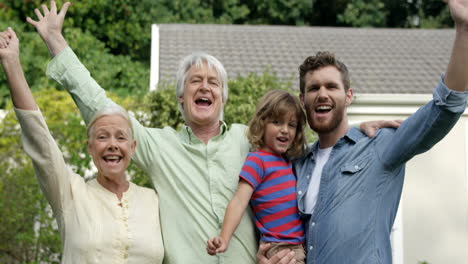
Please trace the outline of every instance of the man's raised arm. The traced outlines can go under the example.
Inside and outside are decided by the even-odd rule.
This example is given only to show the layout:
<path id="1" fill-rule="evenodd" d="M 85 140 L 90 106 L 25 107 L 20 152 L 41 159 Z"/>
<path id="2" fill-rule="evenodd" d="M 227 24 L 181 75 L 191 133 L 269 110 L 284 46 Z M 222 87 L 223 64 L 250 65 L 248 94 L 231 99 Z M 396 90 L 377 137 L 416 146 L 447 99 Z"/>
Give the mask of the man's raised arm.
<path id="1" fill-rule="evenodd" d="M 468 0 L 446 0 L 448 3 L 452 17 L 455 23 L 456 32 L 454 44 L 450 60 L 448 65 L 444 83 L 449 89 L 462 92 L 468 90 L 468 69 L 467 65 L 468 61 Z"/>

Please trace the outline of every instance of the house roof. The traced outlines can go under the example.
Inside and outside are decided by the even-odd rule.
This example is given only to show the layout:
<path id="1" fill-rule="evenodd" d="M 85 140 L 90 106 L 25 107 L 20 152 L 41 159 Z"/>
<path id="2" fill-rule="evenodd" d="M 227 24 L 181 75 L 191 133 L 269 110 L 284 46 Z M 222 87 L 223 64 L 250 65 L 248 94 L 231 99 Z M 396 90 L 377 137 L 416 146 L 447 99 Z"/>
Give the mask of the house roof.
<path id="1" fill-rule="evenodd" d="M 307 56 L 313 55 L 318 51 L 327 50 L 336 54 L 349 68 L 352 87 L 356 93 L 380 94 L 385 93 L 399 93 L 420 94 L 431 93 L 441 74 L 445 71 L 449 58 L 454 36 L 454 29 L 432 30 L 410 29 L 380 29 L 282 26 L 222 25 L 159 24 L 159 81 L 174 81 L 177 65 L 182 58 L 194 51 L 204 51 L 218 58 L 224 65 L 231 79 L 240 75 L 244 76 L 251 72 L 262 74 L 267 67 L 283 79 L 293 78 L 293 85 L 298 88 L 298 67 Z"/>

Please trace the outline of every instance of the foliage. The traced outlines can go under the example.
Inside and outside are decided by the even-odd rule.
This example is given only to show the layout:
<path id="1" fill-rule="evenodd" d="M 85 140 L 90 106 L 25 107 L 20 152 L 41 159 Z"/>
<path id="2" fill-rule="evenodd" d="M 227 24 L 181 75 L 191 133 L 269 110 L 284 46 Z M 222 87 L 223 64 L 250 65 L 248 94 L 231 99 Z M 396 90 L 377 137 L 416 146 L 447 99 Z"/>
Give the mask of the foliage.
<path id="1" fill-rule="evenodd" d="M 102 42 L 98 41 L 95 37 L 76 28 L 66 28 L 64 33 L 70 45 L 86 67 L 93 73 L 93 77 L 107 90 L 111 91 L 121 96 L 126 96 L 130 95 L 143 96 L 147 89 L 149 81 L 148 71 L 148 66 L 143 63 L 131 60 L 130 56 L 118 56 L 112 55 Z M 15 29 L 20 39 L 21 59 L 26 77 L 32 89 L 36 91 L 44 87 L 52 87 L 58 89 L 62 89 L 54 82 L 50 81 L 45 74 L 45 70 L 50 59 L 47 49 L 38 35 L 33 32 L 25 32 L 26 24 L 20 24 L 0 22 L 0 28 L 6 28 L 8 25 Z M 2 70 L 0 76 L 0 109 L 4 108 L 9 99 L 5 76 Z"/>
<path id="2" fill-rule="evenodd" d="M 338 21 L 355 27 L 382 27 L 386 25 L 386 19 L 387 13 L 385 10 L 385 4 L 381 1 L 376 1 L 368 2 L 364 0 L 350 0 L 347 5 L 345 10 L 343 14 L 338 14 Z"/>

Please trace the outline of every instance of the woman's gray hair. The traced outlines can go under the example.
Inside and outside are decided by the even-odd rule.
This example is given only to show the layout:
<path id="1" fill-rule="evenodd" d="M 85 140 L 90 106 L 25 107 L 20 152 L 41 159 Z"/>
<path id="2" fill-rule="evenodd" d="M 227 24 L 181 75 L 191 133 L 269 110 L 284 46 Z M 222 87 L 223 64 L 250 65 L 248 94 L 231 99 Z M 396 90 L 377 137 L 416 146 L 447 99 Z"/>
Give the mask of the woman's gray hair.
<path id="1" fill-rule="evenodd" d="M 87 127 L 87 137 L 90 138 L 94 131 L 94 125 L 97 120 L 104 116 L 107 116 L 118 115 L 124 118 L 128 123 L 130 129 L 129 134 L 130 138 L 133 139 L 133 128 L 132 123 L 130 117 L 128 113 L 125 109 L 118 105 L 112 105 L 102 108 L 96 112 L 95 113 L 91 119 Z"/>
<path id="2" fill-rule="evenodd" d="M 185 82 L 189 70 L 191 66 L 201 67 L 205 62 L 208 66 L 209 69 L 214 68 L 218 75 L 219 80 L 222 86 L 222 96 L 223 102 L 227 102 L 228 94 L 227 73 L 224 67 L 220 61 L 215 57 L 203 52 L 195 52 L 185 57 L 181 62 L 180 62 L 176 77 L 177 82 L 176 85 L 176 97 L 177 99 L 183 95 L 185 86 Z M 178 106 L 179 110 L 184 118 L 185 119 L 182 103 L 179 102 Z M 220 120 L 224 119 L 223 118 L 223 108 L 220 115 Z"/>

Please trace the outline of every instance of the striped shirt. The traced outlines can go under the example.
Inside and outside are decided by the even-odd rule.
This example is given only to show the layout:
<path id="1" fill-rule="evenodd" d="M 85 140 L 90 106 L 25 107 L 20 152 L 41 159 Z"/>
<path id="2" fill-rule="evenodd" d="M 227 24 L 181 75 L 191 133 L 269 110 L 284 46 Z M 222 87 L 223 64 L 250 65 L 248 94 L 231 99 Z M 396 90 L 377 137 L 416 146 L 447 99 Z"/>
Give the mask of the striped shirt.
<path id="1" fill-rule="evenodd" d="M 260 231 L 262 236 L 261 240 L 267 242 L 278 242 L 294 244 L 300 244 L 304 242 L 304 233 L 303 226 L 298 213 L 296 195 L 296 178 L 292 171 L 292 166 L 291 162 L 286 161 L 282 156 L 278 156 L 271 153 L 261 150 L 249 153 L 244 164 L 239 177 L 244 180 L 254 188 L 250 203 L 255 214 L 256 225 Z"/>

